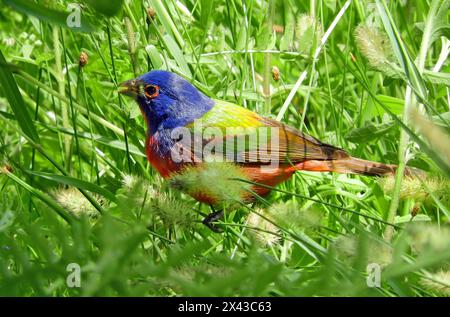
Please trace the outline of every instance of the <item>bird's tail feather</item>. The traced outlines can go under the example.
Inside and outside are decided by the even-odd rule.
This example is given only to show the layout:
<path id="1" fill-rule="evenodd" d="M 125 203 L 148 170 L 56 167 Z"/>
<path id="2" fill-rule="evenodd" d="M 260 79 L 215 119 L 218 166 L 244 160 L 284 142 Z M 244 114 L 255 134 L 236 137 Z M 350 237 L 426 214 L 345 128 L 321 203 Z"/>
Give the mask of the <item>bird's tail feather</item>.
<path id="1" fill-rule="evenodd" d="M 330 172 L 345 173 L 366 175 L 373 176 L 382 176 L 395 174 L 398 165 L 380 163 L 351 157 L 346 158 L 331 160 L 313 160 L 307 161 L 297 164 L 292 168 L 295 170 L 302 170 L 322 172 Z M 407 167 L 405 170 L 405 175 L 411 175 L 419 173 L 422 173 L 422 171 L 412 168 Z"/>
<path id="2" fill-rule="evenodd" d="M 331 171 L 342 173 L 346 173 L 359 174 L 373 176 L 380 176 L 384 175 L 395 174 L 397 169 L 397 165 L 379 163 L 371 161 L 355 158 L 350 156 L 349 158 L 327 161 L 327 164 Z"/>

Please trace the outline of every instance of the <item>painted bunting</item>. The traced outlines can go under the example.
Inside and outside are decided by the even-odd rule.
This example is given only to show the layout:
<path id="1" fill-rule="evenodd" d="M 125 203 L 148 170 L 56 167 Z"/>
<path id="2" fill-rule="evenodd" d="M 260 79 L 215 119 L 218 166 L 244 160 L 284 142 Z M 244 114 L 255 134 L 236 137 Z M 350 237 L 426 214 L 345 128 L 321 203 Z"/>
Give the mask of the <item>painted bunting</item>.
<path id="1" fill-rule="evenodd" d="M 295 171 L 337 172 L 370 175 L 382 175 L 395 173 L 396 165 L 383 164 L 352 157 L 346 151 L 318 140 L 278 121 L 260 115 L 236 104 L 210 98 L 204 94 L 183 78 L 168 71 L 154 70 L 139 77 L 125 82 L 120 85 L 119 91 L 123 94 L 133 97 L 139 105 L 147 125 L 146 155 L 151 165 L 165 178 L 170 178 L 184 171 L 188 167 L 201 168 L 206 158 L 203 150 L 213 148 L 213 156 L 222 155 L 226 161 L 232 161 L 239 167 L 249 180 L 266 186 L 253 185 L 252 191 L 260 196 L 267 195 L 272 187 L 290 178 Z M 198 200 L 210 204 L 216 204 L 218 199 L 199 192 L 191 195 Z M 245 137 L 244 146 L 229 145 L 237 137 Z M 247 192 L 242 194 L 246 202 L 255 198 Z M 212 130 L 216 133 L 201 134 L 208 129 Z M 248 141 L 253 136 L 253 142 Z"/>

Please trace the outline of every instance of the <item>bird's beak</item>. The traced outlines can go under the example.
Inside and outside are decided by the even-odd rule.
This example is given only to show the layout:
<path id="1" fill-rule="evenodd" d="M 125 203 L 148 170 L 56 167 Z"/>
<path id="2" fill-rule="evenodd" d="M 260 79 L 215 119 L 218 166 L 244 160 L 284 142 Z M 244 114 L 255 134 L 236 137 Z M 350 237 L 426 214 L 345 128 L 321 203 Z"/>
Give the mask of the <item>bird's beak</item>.
<path id="1" fill-rule="evenodd" d="M 119 84 L 118 91 L 120 93 L 128 96 L 135 97 L 140 94 L 140 89 L 141 85 L 140 81 L 136 79 L 132 79 Z"/>

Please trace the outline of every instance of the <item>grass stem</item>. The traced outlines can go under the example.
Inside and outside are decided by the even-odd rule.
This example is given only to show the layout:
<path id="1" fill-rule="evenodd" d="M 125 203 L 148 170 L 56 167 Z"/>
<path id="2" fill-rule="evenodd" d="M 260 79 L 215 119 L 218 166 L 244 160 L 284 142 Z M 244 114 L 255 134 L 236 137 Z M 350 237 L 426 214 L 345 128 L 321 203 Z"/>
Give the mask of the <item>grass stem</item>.
<path id="1" fill-rule="evenodd" d="M 269 114 L 271 111 L 271 91 L 270 89 L 272 76 L 271 71 L 271 54 L 272 53 L 268 52 L 264 54 L 264 60 L 263 83 L 263 94 L 265 99 L 264 108 L 264 114 Z M 266 24 L 266 28 L 267 36 L 269 37 L 269 41 L 271 41 L 273 34 L 273 27 L 275 8 L 275 0 L 268 0 L 268 12 Z"/>

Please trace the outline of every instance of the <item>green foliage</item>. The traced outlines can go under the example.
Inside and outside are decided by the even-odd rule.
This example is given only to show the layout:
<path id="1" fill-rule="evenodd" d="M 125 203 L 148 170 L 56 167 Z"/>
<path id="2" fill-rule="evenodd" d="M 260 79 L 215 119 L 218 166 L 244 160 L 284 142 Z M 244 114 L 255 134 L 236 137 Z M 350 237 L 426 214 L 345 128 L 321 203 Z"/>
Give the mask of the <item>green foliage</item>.
<path id="1" fill-rule="evenodd" d="M 68 14 L 65 12 L 53 9 L 45 6 L 39 3 L 33 1 L 21 0 L 4 0 L 5 3 L 10 6 L 16 10 L 29 15 L 50 23 L 63 27 L 70 27 L 67 23 Z M 80 17 L 80 27 L 73 27 L 72 29 L 76 31 L 83 32 L 92 32 L 95 28 L 92 23 L 83 17 Z"/>
<path id="2" fill-rule="evenodd" d="M 14 116 L 18 122 L 24 134 L 32 140 L 34 141 L 38 141 L 39 137 L 36 131 L 34 124 L 28 111 L 24 104 L 23 99 L 18 89 L 17 85 L 5 59 L 0 49 L 0 82 L 2 89 L 3 94 L 8 100 L 10 105 L 11 105 Z"/>
<path id="3" fill-rule="evenodd" d="M 448 244 L 450 208 L 446 154 L 449 150 L 438 135 L 450 132 L 448 99 L 449 67 L 444 37 L 448 35 L 448 0 L 392 1 L 352 1 L 344 11 L 346 1 L 274 1 L 273 32 L 268 32 L 268 1 L 120 1 L 81 1 L 81 29 L 72 29 L 65 24 L 69 12 L 66 1 L 2 0 L 6 5 L 0 7 L 0 282 L 0 296 L 178 296 L 440 296 L 449 294 L 450 248 Z M 237 203 L 249 185 L 233 164 L 210 164 L 202 170 L 193 170 L 169 183 L 154 172 L 145 158 L 145 123 L 135 103 L 118 95 L 117 84 L 153 69 L 166 69 L 183 75 L 209 96 L 232 102 L 261 113 L 262 109 L 323 141 L 346 149 L 355 157 L 396 164 L 405 152 L 408 163 L 438 176 L 410 180 L 404 177 L 397 193 L 393 178 L 381 180 L 362 176 L 299 172 L 255 204 L 244 205 Z M 205 185 L 214 196 L 226 201 L 220 234 L 214 233 L 200 222 L 211 211 L 209 206 L 196 202 L 178 188 L 193 193 Z M 367 264 L 378 263 L 382 270 L 380 288 L 367 286 Z M 81 288 L 72 288 L 65 284 L 71 262 L 81 267 Z M 421 104 L 421 124 L 409 124 L 407 108 Z M 272 66 L 278 67 L 281 80 L 272 80 Z M 410 143 L 399 143 L 399 134 L 409 136 Z M 389 207 L 396 198 L 399 206 L 389 213 Z M 270 87 L 270 97 L 262 95 L 263 87 Z M 392 230 L 392 240 L 384 232 Z"/>

